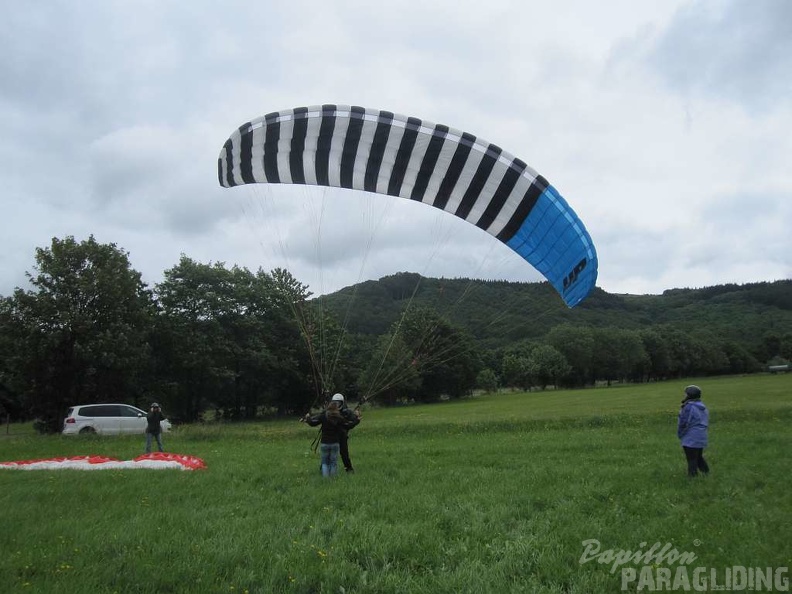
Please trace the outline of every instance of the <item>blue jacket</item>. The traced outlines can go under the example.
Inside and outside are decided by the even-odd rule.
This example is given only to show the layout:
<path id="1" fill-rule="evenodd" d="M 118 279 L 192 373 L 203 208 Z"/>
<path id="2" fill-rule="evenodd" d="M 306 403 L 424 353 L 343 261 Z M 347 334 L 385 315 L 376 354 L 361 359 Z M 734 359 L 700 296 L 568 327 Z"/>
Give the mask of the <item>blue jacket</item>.
<path id="1" fill-rule="evenodd" d="M 682 446 L 696 448 L 705 448 L 708 444 L 708 435 L 709 415 L 707 407 L 699 400 L 689 400 L 683 404 L 679 413 L 678 425 L 678 429 L 677 433 Z"/>

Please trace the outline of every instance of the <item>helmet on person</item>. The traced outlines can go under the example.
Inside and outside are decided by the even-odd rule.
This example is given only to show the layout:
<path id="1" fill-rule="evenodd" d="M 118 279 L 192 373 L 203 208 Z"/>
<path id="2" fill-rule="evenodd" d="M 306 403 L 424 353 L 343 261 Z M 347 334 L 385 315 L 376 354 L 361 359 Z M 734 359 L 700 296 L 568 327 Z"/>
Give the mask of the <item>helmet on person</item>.
<path id="1" fill-rule="evenodd" d="M 331 401 L 337 401 L 343 403 L 345 399 L 344 400 L 344 396 L 340 393 L 337 393 L 332 396 Z"/>
<path id="2" fill-rule="evenodd" d="M 684 392 L 687 399 L 691 399 L 700 398 L 702 393 L 701 389 L 695 385 L 690 385 L 685 388 Z"/>
<path id="3" fill-rule="evenodd" d="M 160 407 L 159 403 L 155 402 L 151 404 L 151 408 L 160 408 Z"/>

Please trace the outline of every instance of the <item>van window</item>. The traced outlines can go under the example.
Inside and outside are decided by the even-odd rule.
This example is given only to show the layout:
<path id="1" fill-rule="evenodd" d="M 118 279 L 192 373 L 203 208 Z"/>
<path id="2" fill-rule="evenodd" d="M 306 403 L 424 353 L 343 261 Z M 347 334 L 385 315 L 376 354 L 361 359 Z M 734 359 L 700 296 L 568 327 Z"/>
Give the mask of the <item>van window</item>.
<path id="1" fill-rule="evenodd" d="M 77 409 L 77 414 L 84 417 L 92 417 L 97 416 L 97 406 L 84 406 Z"/>
<path id="2" fill-rule="evenodd" d="M 140 413 L 140 411 L 130 406 L 125 406 L 121 405 L 120 408 L 120 416 L 127 417 L 133 417 L 137 418 Z"/>
<path id="3" fill-rule="evenodd" d="M 93 405 L 80 408 L 80 416 L 89 417 L 116 417 L 121 416 L 119 405 Z"/>

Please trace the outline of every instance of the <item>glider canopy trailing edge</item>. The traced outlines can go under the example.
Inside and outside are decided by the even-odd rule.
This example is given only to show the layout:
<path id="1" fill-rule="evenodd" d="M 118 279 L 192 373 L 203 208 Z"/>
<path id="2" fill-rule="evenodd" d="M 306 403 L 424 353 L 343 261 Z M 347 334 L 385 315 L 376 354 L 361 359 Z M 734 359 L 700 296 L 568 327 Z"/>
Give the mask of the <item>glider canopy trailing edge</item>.
<path id="1" fill-rule="evenodd" d="M 304 184 L 353 189 L 411 199 L 439 208 L 479 227 L 510 247 L 543 274 L 570 308 L 580 303 L 595 286 L 597 275 L 597 255 L 592 241 L 582 222 L 555 188 L 527 164 L 499 147 L 471 134 L 416 118 L 357 106 L 324 105 L 274 112 L 243 124 L 226 141 L 218 159 L 218 175 L 221 186 L 228 187 L 252 183 Z"/>

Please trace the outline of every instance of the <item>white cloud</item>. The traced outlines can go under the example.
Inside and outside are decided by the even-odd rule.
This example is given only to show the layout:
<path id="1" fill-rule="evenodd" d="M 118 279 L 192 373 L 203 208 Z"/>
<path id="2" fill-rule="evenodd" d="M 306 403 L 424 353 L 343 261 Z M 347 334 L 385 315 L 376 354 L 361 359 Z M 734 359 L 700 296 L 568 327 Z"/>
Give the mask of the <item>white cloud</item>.
<path id="1" fill-rule="evenodd" d="M 317 293 L 404 270 L 434 276 L 539 280 L 538 273 L 481 230 L 409 201 L 330 190 L 258 186 L 228 190 L 218 187 L 215 160 L 226 137 L 244 121 L 271 111 L 320 103 L 347 103 L 387 109 L 470 131 L 525 159 L 558 188 L 585 222 L 598 248 L 601 287 L 611 292 L 656 293 L 671 287 L 768 280 L 792 277 L 789 236 L 792 141 L 786 131 L 792 127 L 792 21 L 788 2 L 616 1 L 605 4 L 571 0 L 544 5 L 520 2 L 409 2 L 387 7 L 362 1 L 267 3 L 64 1 L 16 4 L 0 25 L 0 157 L 4 230 L 0 274 L 0 294 L 9 294 L 33 266 L 34 249 L 66 235 L 115 243 L 130 252 L 132 263 L 152 285 L 184 253 L 192 259 L 267 268 L 286 265 Z"/>

